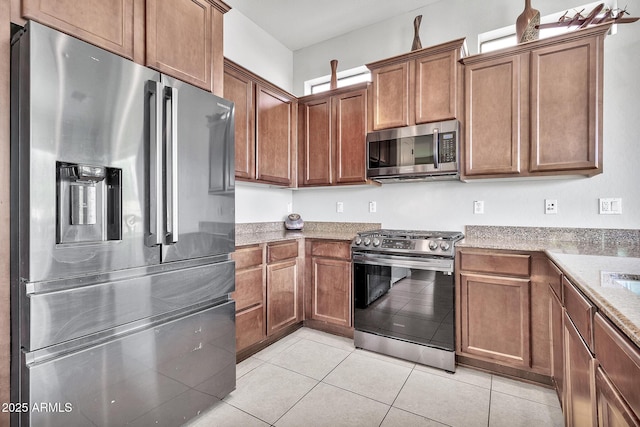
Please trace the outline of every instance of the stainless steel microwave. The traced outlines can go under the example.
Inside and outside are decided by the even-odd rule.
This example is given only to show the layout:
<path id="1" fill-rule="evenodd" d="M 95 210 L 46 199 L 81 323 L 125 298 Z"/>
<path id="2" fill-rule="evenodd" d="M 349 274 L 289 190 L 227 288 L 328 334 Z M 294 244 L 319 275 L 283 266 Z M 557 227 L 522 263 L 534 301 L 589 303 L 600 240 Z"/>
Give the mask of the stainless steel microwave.
<path id="1" fill-rule="evenodd" d="M 382 182 L 392 182 L 412 180 L 447 179 L 459 179 L 459 140 L 460 126 L 457 120 L 446 121 L 378 131 L 367 133 L 367 178 Z"/>

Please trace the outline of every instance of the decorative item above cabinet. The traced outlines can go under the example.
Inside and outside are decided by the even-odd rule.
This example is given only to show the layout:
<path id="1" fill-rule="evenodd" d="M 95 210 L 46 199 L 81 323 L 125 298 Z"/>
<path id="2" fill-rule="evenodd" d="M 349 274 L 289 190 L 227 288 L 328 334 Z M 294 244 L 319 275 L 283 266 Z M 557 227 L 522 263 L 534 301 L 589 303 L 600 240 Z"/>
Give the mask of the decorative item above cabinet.
<path id="1" fill-rule="evenodd" d="M 365 65 L 372 71 L 373 93 L 373 130 L 378 130 L 453 119 L 460 119 L 463 113 L 463 71 L 459 60 L 467 54 L 466 42 L 464 38 L 418 50 Z"/>
<path id="2" fill-rule="evenodd" d="M 604 38 L 611 25 L 602 25 L 483 54 L 467 57 L 461 61 L 465 67 L 465 136 L 463 140 L 462 179 L 554 175 L 593 175 L 602 173 L 602 123 Z"/>

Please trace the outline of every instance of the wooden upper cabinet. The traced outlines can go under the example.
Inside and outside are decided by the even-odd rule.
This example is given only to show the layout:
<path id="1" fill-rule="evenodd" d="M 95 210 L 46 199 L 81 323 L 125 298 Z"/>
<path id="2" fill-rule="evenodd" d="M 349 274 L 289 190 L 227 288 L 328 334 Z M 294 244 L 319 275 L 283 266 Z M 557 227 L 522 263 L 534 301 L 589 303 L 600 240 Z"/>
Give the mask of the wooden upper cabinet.
<path id="1" fill-rule="evenodd" d="M 296 97 L 277 87 L 232 61 L 224 59 L 224 97 L 235 103 L 235 150 L 236 154 L 235 167 L 236 178 L 240 180 L 265 183 L 283 186 L 296 186 L 294 161 L 298 147 L 294 144 L 297 122 L 297 101 Z"/>
<path id="2" fill-rule="evenodd" d="M 366 134 L 369 128 L 368 111 L 368 94 L 367 83 L 348 88 L 343 88 L 323 94 L 306 97 L 299 100 L 299 186 L 316 186 L 340 184 L 366 183 Z"/>
<path id="3" fill-rule="evenodd" d="M 463 145 L 464 167 L 462 173 L 463 179 L 470 178 L 577 174 L 591 176 L 602 172 L 602 109 L 604 37 L 610 26 L 603 25 L 581 30 L 463 59 L 465 66 L 465 139 Z"/>
<path id="4" fill-rule="evenodd" d="M 588 37 L 563 44 L 534 49 L 531 54 L 531 148 L 530 169 L 533 173 L 537 171 L 580 170 L 595 170 L 602 167 L 602 111 L 603 63 L 602 59 L 604 35 Z"/>
<path id="5" fill-rule="evenodd" d="M 134 59 L 134 0 L 85 0 L 81 1 L 65 0 L 22 0 L 22 18 L 31 19 L 64 32 L 122 56 L 130 59 Z"/>
<path id="6" fill-rule="evenodd" d="M 294 109 L 296 102 L 294 97 L 261 84 L 256 84 L 256 180 L 287 186 L 292 185 L 292 159 L 294 154 L 292 145 L 294 129 Z"/>
<path id="7" fill-rule="evenodd" d="M 458 115 L 458 102 L 461 85 L 458 80 L 462 73 L 458 71 L 460 67 L 458 60 L 460 55 L 457 49 L 416 59 L 415 64 L 416 85 L 415 96 L 415 120 L 417 124 L 443 120 L 455 119 Z"/>
<path id="8" fill-rule="evenodd" d="M 254 84 L 250 77 L 229 67 L 225 67 L 224 78 L 224 98 L 233 101 L 235 105 L 235 173 L 236 178 L 255 179 L 255 132 L 254 121 L 255 117 L 254 100 Z"/>
<path id="9" fill-rule="evenodd" d="M 302 177 L 300 184 L 305 186 L 318 185 L 329 185 L 333 183 L 333 171 L 332 138 L 331 97 L 324 97 L 319 99 L 305 103 L 301 103 L 299 108 L 300 112 L 299 120 L 303 127 L 302 131 L 299 135 L 302 143 L 302 162 L 300 170 Z"/>
<path id="10" fill-rule="evenodd" d="M 406 126 L 410 124 L 409 117 L 409 90 L 410 71 L 413 67 L 411 62 L 401 62 L 398 63 L 372 69 L 374 122 L 374 130 Z"/>
<path id="11" fill-rule="evenodd" d="M 213 67 L 212 58 L 214 50 L 214 39 L 217 44 L 222 42 L 222 28 L 217 28 L 213 25 L 219 21 L 213 15 L 219 15 L 223 13 L 207 0 L 175 0 L 171 1 L 155 0 L 146 0 L 146 62 L 148 66 L 209 91 L 213 91 Z M 222 75 L 222 67 L 218 72 Z"/>
<path id="12" fill-rule="evenodd" d="M 368 64 L 372 74 L 373 98 L 373 129 L 378 130 L 458 118 L 462 115 L 462 67 L 458 60 L 466 54 L 465 39 L 460 39 Z"/>
<path id="13" fill-rule="evenodd" d="M 335 165 L 335 180 L 336 184 L 357 183 L 364 183 L 366 179 L 366 135 L 370 127 L 368 123 L 368 88 L 358 88 L 345 93 L 333 96 L 332 101 L 335 134 L 334 141 Z"/>
<path id="14" fill-rule="evenodd" d="M 221 96 L 223 95 L 223 15 L 231 8 L 220 0 L 85 0 L 81 1 L 61 0 L 21 0 L 21 16 L 26 19 L 32 19 L 95 45 Z"/>
<path id="15" fill-rule="evenodd" d="M 526 113 L 527 99 L 527 72 L 528 57 L 523 55 L 513 55 L 483 62 L 474 63 L 465 67 L 466 106 L 465 119 L 464 158 L 463 175 L 468 177 L 478 175 L 516 175 L 520 173 L 522 140 L 526 138 L 526 120 L 521 117 Z"/>

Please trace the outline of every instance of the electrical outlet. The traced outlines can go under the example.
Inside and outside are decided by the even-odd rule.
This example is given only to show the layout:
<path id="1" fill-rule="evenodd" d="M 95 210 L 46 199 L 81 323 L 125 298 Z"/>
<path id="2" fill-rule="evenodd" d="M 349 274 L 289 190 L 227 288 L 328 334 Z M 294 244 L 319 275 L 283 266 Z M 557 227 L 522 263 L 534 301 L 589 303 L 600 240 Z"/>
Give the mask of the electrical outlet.
<path id="1" fill-rule="evenodd" d="M 622 214 L 622 198 L 599 198 L 599 214 L 608 214 L 606 215 L 615 214 Z"/>
<path id="2" fill-rule="evenodd" d="M 545 199 L 545 214 L 557 214 L 558 212 L 558 204 L 556 199 Z"/>
<path id="3" fill-rule="evenodd" d="M 336 212 L 339 213 L 343 213 L 344 211 L 344 206 L 343 202 L 337 202 L 336 205 Z"/>
<path id="4" fill-rule="evenodd" d="M 375 213 L 377 210 L 377 205 L 375 201 L 370 201 L 369 204 L 369 212 L 371 213 Z"/>
<path id="5" fill-rule="evenodd" d="M 287 204 L 287 213 L 292 213 L 293 211 L 292 203 L 290 202 L 288 203 Z"/>
<path id="6" fill-rule="evenodd" d="M 484 214 L 484 201 L 474 201 L 473 204 L 473 208 L 474 214 Z"/>

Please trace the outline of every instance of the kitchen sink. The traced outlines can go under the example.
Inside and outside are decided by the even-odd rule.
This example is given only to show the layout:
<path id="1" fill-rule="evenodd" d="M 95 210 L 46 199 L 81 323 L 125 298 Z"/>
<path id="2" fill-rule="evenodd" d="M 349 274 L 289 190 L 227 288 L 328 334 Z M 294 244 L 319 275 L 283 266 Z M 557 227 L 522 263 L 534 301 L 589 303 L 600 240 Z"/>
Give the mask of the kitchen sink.
<path id="1" fill-rule="evenodd" d="M 640 275 L 636 274 L 631 274 L 608 272 L 601 272 L 601 285 L 604 287 L 617 288 L 621 288 L 629 290 L 635 294 L 640 296 Z"/>

